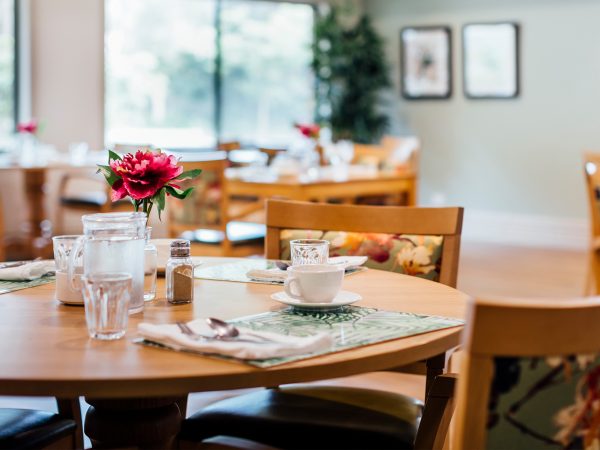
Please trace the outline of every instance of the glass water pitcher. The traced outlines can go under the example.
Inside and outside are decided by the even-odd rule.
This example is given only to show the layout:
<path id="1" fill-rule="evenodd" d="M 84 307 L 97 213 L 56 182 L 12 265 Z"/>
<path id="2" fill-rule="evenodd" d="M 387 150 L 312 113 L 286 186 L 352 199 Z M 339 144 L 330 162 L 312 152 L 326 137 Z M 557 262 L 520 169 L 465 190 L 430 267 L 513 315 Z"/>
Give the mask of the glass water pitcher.
<path id="1" fill-rule="evenodd" d="M 77 288 L 73 268 L 75 260 L 81 254 L 83 258 L 83 272 L 85 276 L 109 272 L 124 272 L 132 275 L 132 289 L 129 308 L 130 314 L 141 311 L 144 305 L 144 255 L 146 224 L 146 215 L 142 213 L 101 213 L 82 216 L 83 235 L 78 241 L 71 254 L 71 259 L 69 263 L 69 278 L 72 284 Z"/>

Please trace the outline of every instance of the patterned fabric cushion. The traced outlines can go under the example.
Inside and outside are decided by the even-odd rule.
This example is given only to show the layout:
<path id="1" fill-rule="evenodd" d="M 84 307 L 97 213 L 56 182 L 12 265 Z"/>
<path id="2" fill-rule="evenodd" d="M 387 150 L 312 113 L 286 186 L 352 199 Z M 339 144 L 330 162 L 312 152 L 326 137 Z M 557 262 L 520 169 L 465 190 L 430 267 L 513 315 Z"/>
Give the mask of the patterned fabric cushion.
<path id="1" fill-rule="evenodd" d="M 590 355 L 564 358 L 495 358 L 495 376 L 491 388 L 488 419 L 487 449 L 600 449 L 600 359 Z"/>
<path id="2" fill-rule="evenodd" d="M 372 233 L 360 233 L 337 231 L 298 230 L 282 230 L 280 235 L 281 243 L 281 259 L 290 259 L 290 241 L 296 239 L 324 239 L 330 241 L 330 256 L 368 256 L 367 267 L 422 277 L 434 281 L 439 281 L 443 240 L 442 236 L 399 235 L 392 234 Z"/>

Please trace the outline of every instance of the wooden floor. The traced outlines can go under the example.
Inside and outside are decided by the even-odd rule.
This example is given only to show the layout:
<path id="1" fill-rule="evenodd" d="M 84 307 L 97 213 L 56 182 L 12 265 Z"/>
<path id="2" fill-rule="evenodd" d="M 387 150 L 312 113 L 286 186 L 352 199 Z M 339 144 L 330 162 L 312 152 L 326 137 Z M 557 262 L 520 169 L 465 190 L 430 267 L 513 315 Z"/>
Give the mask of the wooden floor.
<path id="1" fill-rule="evenodd" d="M 585 251 L 565 250 L 505 246 L 486 244 L 462 243 L 458 281 L 458 289 L 475 297 L 484 298 L 519 297 L 567 297 L 583 295 L 587 268 L 587 257 Z"/>
<path id="2" fill-rule="evenodd" d="M 458 288 L 472 296 L 482 298 L 531 297 L 566 297 L 583 295 L 586 272 L 586 253 L 582 251 L 561 250 L 503 246 L 487 244 L 463 243 L 460 262 Z M 0 407 L 17 407 L 55 410 L 54 399 L 42 398 L 25 399 L 13 397 L 0 397 Z M 213 400 L 222 398 L 221 394 L 215 393 L 214 395 L 190 396 L 188 415 Z"/>

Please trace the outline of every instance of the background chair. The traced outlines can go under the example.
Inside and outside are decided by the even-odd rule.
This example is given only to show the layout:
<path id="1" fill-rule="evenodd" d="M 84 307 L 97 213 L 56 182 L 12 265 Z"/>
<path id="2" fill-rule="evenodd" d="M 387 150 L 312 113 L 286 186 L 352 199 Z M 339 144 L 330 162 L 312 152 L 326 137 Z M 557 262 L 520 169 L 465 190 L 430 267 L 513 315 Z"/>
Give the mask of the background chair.
<path id="1" fill-rule="evenodd" d="M 4 211 L 3 207 L 2 198 L 0 198 L 0 261 L 6 261 L 6 238 L 4 224 Z"/>
<path id="2" fill-rule="evenodd" d="M 64 449 L 68 448 L 75 449 L 83 448 L 83 437 L 79 399 L 71 400 L 57 400 L 58 414 L 44 411 L 10 408 L 0 408 L 0 449 L 36 449 L 49 448 Z"/>
<path id="3" fill-rule="evenodd" d="M 600 298 L 550 300 L 546 299 L 489 301 L 477 300 L 470 305 L 467 328 L 463 340 L 464 356 L 458 384 L 455 431 L 452 435 L 453 449 L 520 449 L 593 448 L 600 438 L 598 423 L 600 408 L 597 401 L 600 345 Z"/>
<path id="4" fill-rule="evenodd" d="M 244 256 L 263 253 L 263 246 L 265 231 L 265 225 L 248 222 L 243 222 L 234 220 L 245 212 L 231 206 L 224 184 L 224 172 L 227 166 L 227 158 L 225 153 L 211 154 L 210 159 L 194 162 L 185 160 L 181 164 L 185 171 L 196 169 L 202 170 L 202 174 L 197 179 L 182 183 L 182 189 L 193 185 L 195 189 L 190 198 L 182 201 L 169 197 L 168 204 L 169 224 L 168 228 L 170 237 L 182 237 L 191 241 L 193 254 L 207 256 Z"/>
<path id="5" fill-rule="evenodd" d="M 327 443 L 342 448 L 373 448 L 377 446 L 407 448 L 413 444 L 421 411 L 417 401 L 398 392 L 405 388 L 407 377 L 412 377 L 408 383 L 415 384 L 414 376 L 391 372 L 383 385 L 380 377 L 370 378 L 371 374 L 322 382 L 319 386 L 312 384 L 290 386 L 257 392 L 216 403 L 190 417 L 183 426 L 182 440 L 199 440 L 220 434 L 254 440 L 265 444 L 278 446 L 285 442 L 287 447 L 310 447 L 310 438 L 320 429 L 332 439 Z M 289 254 L 288 239 L 304 237 L 329 239 L 335 251 L 351 254 L 365 254 L 371 258 L 366 264 L 376 268 L 381 265 L 382 253 L 399 262 L 394 268 L 401 271 L 434 279 L 450 286 L 456 286 L 463 208 L 424 208 L 351 206 L 269 200 L 267 206 L 266 257 L 272 259 L 286 258 Z M 428 362 L 428 366 L 416 365 L 410 369 L 422 373 L 427 372 L 430 379 L 442 373 L 445 355 L 439 355 Z M 437 432 L 426 427 L 420 433 L 439 443 L 440 438 L 433 438 Z M 420 376 L 420 391 L 432 393 L 431 386 L 424 387 L 424 379 Z M 350 388 L 345 384 L 372 387 L 376 389 Z M 273 433 L 274 428 L 285 430 L 282 437 Z M 424 255 L 429 255 L 429 263 L 422 265 Z M 410 255 L 421 255 L 419 264 Z M 217 426 L 226 417 L 227 427 Z M 318 445 L 318 441 L 312 441 L 312 446 Z M 378 242 L 383 249 L 375 248 Z M 344 249 L 347 242 L 353 243 Z"/>
<path id="6" fill-rule="evenodd" d="M 584 293 L 586 295 L 596 295 L 600 294 L 600 153 L 586 153 L 584 156 L 584 172 L 586 183 L 591 233 L 588 254 L 588 271 Z"/>
<path id="7" fill-rule="evenodd" d="M 59 208 L 55 225 L 56 234 L 65 233 L 65 223 L 66 215 L 70 212 L 75 212 L 79 214 L 102 213 L 122 211 L 132 211 L 131 201 L 125 199 L 117 202 L 111 202 L 111 189 L 103 176 L 92 171 L 88 172 L 77 171 L 63 175 L 59 185 Z M 152 149 L 151 145 L 115 144 L 113 150 L 119 154 L 123 154 L 140 150 L 144 151 Z"/>
<path id="8" fill-rule="evenodd" d="M 418 180 L 421 147 L 419 138 L 413 136 L 399 137 L 387 135 L 382 138 L 381 143 L 376 145 L 354 144 L 354 154 L 352 162 L 354 164 L 371 166 L 380 170 L 397 171 L 405 171 L 414 173 L 417 180 Z M 382 204 L 393 205 L 408 205 L 409 199 L 416 199 L 417 184 L 415 183 L 413 191 L 397 195 L 360 197 L 355 201 L 360 204 L 374 204 L 378 205 Z"/>

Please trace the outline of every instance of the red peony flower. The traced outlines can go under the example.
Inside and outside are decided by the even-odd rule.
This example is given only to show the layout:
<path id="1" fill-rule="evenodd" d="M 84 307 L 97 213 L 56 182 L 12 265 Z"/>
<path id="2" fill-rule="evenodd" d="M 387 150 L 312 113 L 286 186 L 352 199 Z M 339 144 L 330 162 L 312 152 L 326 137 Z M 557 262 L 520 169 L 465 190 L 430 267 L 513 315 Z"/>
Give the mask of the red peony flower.
<path id="1" fill-rule="evenodd" d="M 317 139 L 319 137 L 320 131 L 320 126 L 317 124 L 295 124 L 295 126 L 305 137 Z"/>
<path id="2" fill-rule="evenodd" d="M 141 209 L 149 217 L 153 207 L 156 203 L 159 220 L 165 207 L 165 202 L 167 195 L 183 200 L 194 190 L 193 186 L 183 190 L 176 183 L 195 178 L 201 174 L 201 169 L 194 169 L 183 172 L 183 167 L 177 165 L 178 161 L 175 156 L 166 154 L 159 149 L 155 151 L 139 150 L 135 154 L 129 153 L 122 157 L 109 150 L 109 165 L 98 165 L 98 172 L 102 174 L 112 188 L 111 197 L 112 201 L 117 201 L 129 196 L 136 212 Z"/>
<path id="3" fill-rule="evenodd" d="M 135 200 L 142 200 L 152 197 L 170 181 L 176 178 L 183 172 L 183 168 L 177 165 L 177 160 L 174 156 L 158 152 L 146 151 L 138 151 L 134 154 L 128 154 L 124 156 L 122 160 L 114 160 L 110 161 L 110 168 L 120 179 L 116 180 L 112 186 L 112 194 L 111 196 L 113 201 L 120 200 L 128 195 Z"/>
<path id="4" fill-rule="evenodd" d="M 30 122 L 19 123 L 17 126 L 17 131 L 20 133 L 26 133 L 35 134 L 38 128 L 38 124 L 35 120 L 31 120 Z"/>

